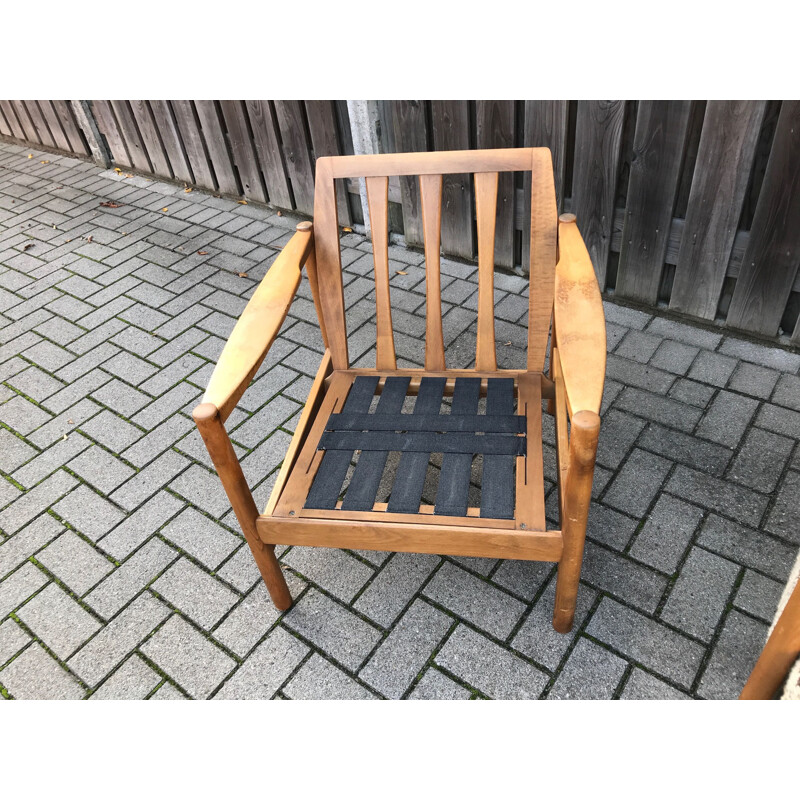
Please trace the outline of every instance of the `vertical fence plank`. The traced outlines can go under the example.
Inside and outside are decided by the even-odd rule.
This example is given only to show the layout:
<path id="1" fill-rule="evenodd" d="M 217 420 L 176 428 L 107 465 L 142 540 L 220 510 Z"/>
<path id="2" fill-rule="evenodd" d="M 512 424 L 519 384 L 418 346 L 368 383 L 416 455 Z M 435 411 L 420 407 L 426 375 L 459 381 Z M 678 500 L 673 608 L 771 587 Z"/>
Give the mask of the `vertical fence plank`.
<path id="1" fill-rule="evenodd" d="M 241 194 L 240 189 L 229 152 L 225 135 L 215 101 L 194 101 L 200 123 L 203 137 L 214 172 L 216 177 L 220 193 L 237 196 Z"/>
<path id="2" fill-rule="evenodd" d="M 246 100 L 245 104 L 254 136 L 254 143 L 261 170 L 265 179 L 269 203 L 289 210 L 294 207 L 279 142 L 274 112 L 267 100 Z"/>
<path id="3" fill-rule="evenodd" d="M 154 171 L 137 126 L 130 109 L 128 101 L 122 100 L 111 100 L 110 104 L 122 135 L 125 141 L 129 155 L 133 163 L 133 167 L 139 171 L 151 173 Z"/>
<path id="4" fill-rule="evenodd" d="M 776 334 L 800 264 L 800 101 L 783 101 L 773 143 L 757 204 L 748 243 L 727 316 L 727 325 L 756 333 L 771 336 Z"/>
<path id="5" fill-rule="evenodd" d="M 60 121 L 51 101 L 48 100 L 38 101 L 39 106 L 47 124 L 54 142 L 54 147 L 69 152 L 73 151 L 71 146 L 63 129 Z"/>
<path id="6" fill-rule="evenodd" d="M 195 183 L 189 163 L 181 142 L 179 133 L 171 111 L 169 101 L 158 100 L 154 101 L 150 100 L 149 103 L 172 173 L 176 179 L 189 183 Z"/>
<path id="7" fill-rule="evenodd" d="M 710 101 L 707 105 L 670 301 L 670 309 L 706 319 L 713 319 L 716 313 L 750 174 L 760 127 L 765 108 L 765 101 Z"/>
<path id="8" fill-rule="evenodd" d="M 11 137 L 13 134 L 12 130 L 5 117 L 5 113 L 2 107 L 2 105 L 0 102 L 0 134 Z"/>
<path id="9" fill-rule="evenodd" d="M 553 101 L 525 101 L 524 132 L 523 145 L 527 147 L 546 147 L 550 149 L 552 157 L 552 165 L 558 209 L 561 209 L 564 196 L 564 182 L 566 162 L 568 111 L 568 101 L 562 100 Z M 531 174 L 526 172 L 523 177 L 522 244 L 522 269 L 530 270 L 531 222 L 530 206 L 531 198 Z"/>
<path id="10" fill-rule="evenodd" d="M 13 137 L 23 141 L 26 137 L 17 117 L 16 112 L 11 103 L 11 101 L 5 100 L 0 100 L 0 108 L 2 108 L 5 118 L 11 130 Z"/>
<path id="11" fill-rule="evenodd" d="M 113 163 L 128 167 L 133 167 L 133 163 L 129 154 L 123 137 L 111 108 L 110 101 L 102 100 L 92 101 L 91 109 L 97 122 L 99 131 L 105 138 Z"/>
<path id="12" fill-rule="evenodd" d="M 477 101 L 477 148 L 501 148 L 514 147 L 514 101 Z M 498 192 L 498 201 L 495 246 L 495 264 L 511 269 L 514 265 L 515 257 L 515 191 L 514 174 L 509 172 L 500 173 Z"/>
<path id="13" fill-rule="evenodd" d="M 36 100 L 23 101 L 26 108 L 37 133 L 38 140 L 44 145 L 50 147 L 56 147 L 55 141 L 42 114 L 41 110 Z"/>
<path id="14" fill-rule="evenodd" d="M 579 101 L 577 110 L 575 156 L 572 192 L 572 212 L 577 216 L 577 223 L 593 263 L 601 290 L 605 289 L 608 258 L 610 248 L 625 103 L 624 101 Z"/>
<path id="15" fill-rule="evenodd" d="M 246 118 L 242 101 L 236 100 L 221 100 L 220 104 L 230 140 L 234 161 L 238 169 L 245 197 L 261 202 L 266 202 L 267 198 Z"/>
<path id="16" fill-rule="evenodd" d="M 130 108 L 138 129 L 139 133 L 155 174 L 172 179 L 173 174 L 162 143 L 160 135 L 152 116 L 148 102 L 144 100 L 130 100 Z"/>
<path id="17" fill-rule="evenodd" d="M 470 174 L 447 174 L 443 176 L 441 239 L 445 253 L 472 260 L 475 253 L 475 246 L 473 228 L 473 194 Z M 470 148 L 469 133 L 469 110 L 468 101 L 431 101 L 433 146 L 435 150 L 465 150 Z"/>
<path id="18" fill-rule="evenodd" d="M 305 124 L 302 101 L 275 101 L 275 110 L 288 172 L 292 186 L 296 209 L 308 214 L 313 213 L 314 184 L 314 172 L 311 164 L 309 143 L 305 131 Z"/>
<path id="19" fill-rule="evenodd" d="M 690 101 L 641 101 L 639 105 L 634 138 L 633 153 L 622 236 L 622 242 L 615 292 L 620 296 L 653 305 L 656 304 L 665 257 L 689 119 Z"/>
<path id="20" fill-rule="evenodd" d="M 395 143 L 398 152 L 424 152 L 428 150 L 428 137 L 425 107 L 425 101 L 412 100 L 410 101 L 392 101 Z M 419 186 L 416 176 L 400 176 L 400 182 L 404 233 L 406 244 L 412 246 L 422 246 L 424 242 Z"/>
<path id="21" fill-rule="evenodd" d="M 195 110 L 191 100 L 172 100 L 171 104 L 180 136 L 194 177 L 194 182 L 200 186 L 216 192 L 217 186 L 211 168 L 200 128 L 195 115 Z"/>
<path id="22" fill-rule="evenodd" d="M 99 140 L 96 122 L 93 117 L 89 120 L 87 101 L 71 101 L 53 100 L 52 104 L 58 116 L 71 147 L 72 152 L 83 155 L 92 155 L 97 163 L 107 166 L 108 162 L 106 149 Z M 83 133 L 83 124 L 79 122 L 79 114 L 85 124 L 93 130 Z M 72 102 L 78 106 L 78 112 L 73 110 Z"/>
<path id="23" fill-rule="evenodd" d="M 13 101 L 12 99 L 11 103 L 16 111 L 18 119 L 24 133 L 24 137 L 29 143 L 37 144 L 41 143 L 39 139 L 35 128 L 31 120 L 26 107 L 24 101 Z"/>
<path id="24" fill-rule="evenodd" d="M 312 147 L 314 152 L 314 161 L 319 157 L 340 155 L 344 153 L 340 139 L 336 117 L 334 102 L 329 100 L 321 101 L 305 101 L 305 110 L 308 121 Z M 337 181 L 336 189 L 339 226 L 352 226 L 352 221 L 346 187 L 343 181 Z"/>

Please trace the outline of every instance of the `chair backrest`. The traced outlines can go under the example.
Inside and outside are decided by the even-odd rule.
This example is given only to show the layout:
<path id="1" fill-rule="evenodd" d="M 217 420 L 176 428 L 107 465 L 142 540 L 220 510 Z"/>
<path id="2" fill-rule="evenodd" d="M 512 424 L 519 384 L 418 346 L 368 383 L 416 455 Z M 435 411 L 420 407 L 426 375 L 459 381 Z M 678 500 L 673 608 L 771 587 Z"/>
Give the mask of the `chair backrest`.
<path id="1" fill-rule="evenodd" d="M 316 265 L 322 321 L 335 370 L 349 367 L 335 188 L 334 179 L 359 178 L 366 179 L 375 269 L 377 338 L 376 369 L 387 370 L 396 368 L 389 285 L 388 242 L 388 176 L 419 175 L 426 272 L 426 320 L 425 369 L 446 370 L 442 326 L 440 276 L 440 241 L 443 173 L 474 173 L 478 246 L 478 302 L 475 371 L 492 371 L 496 369 L 494 306 L 494 246 L 499 172 L 531 171 L 531 208 L 530 287 L 527 370 L 543 370 L 552 313 L 557 249 L 557 211 L 551 153 L 546 147 L 329 157 L 317 159 L 314 218 Z"/>

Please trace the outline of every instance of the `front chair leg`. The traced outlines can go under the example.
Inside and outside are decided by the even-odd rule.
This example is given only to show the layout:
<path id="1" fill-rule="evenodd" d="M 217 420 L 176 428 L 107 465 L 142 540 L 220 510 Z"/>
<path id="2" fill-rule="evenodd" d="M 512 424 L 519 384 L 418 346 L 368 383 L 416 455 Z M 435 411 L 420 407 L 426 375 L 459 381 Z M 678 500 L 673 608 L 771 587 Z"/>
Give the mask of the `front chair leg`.
<path id="1" fill-rule="evenodd" d="M 594 467 L 601 419 L 597 413 L 590 411 L 580 411 L 572 417 L 569 447 L 569 463 L 565 479 L 562 526 L 563 552 L 558 566 L 553 624 L 554 628 L 561 633 L 568 633 L 573 626 L 591 494 Z"/>
<path id="2" fill-rule="evenodd" d="M 263 543 L 257 533 L 256 522 L 258 511 L 216 406 L 211 403 L 203 403 L 195 408 L 192 415 L 218 474 L 274 604 L 280 610 L 286 610 L 292 605 L 292 599 L 283 572 L 274 552 L 274 546 Z"/>

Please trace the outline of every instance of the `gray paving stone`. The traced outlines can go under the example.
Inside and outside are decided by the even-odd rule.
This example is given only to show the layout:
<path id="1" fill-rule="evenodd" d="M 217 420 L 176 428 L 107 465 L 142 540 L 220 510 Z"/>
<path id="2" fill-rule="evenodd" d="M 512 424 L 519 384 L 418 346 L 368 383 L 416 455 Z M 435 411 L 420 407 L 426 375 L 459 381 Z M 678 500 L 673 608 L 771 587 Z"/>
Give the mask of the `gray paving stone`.
<path id="1" fill-rule="evenodd" d="M 552 622 L 555 596 L 556 578 L 554 574 L 541 597 L 537 601 L 529 615 L 511 642 L 512 647 L 551 671 L 556 669 L 576 636 L 597 596 L 596 592 L 590 587 L 583 585 L 579 586 L 574 624 L 571 632 L 567 634 L 558 633 L 553 627 Z"/>
<path id="2" fill-rule="evenodd" d="M 62 700 L 74 700 L 81 699 L 85 693 L 77 680 L 60 666 L 38 643 L 34 643 L 0 672 L 0 681 L 15 699 Z"/>
<path id="3" fill-rule="evenodd" d="M 3 579 L 0 583 L 0 618 L 7 616 L 9 612 L 13 611 L 22 603 L 47 583 L 48 577 L 31 563 L 27 563 Z"/>
<path id="4" fill-rule="evenodd" d="M 745 340 L 726 337 L 719 349 L 720 352 L 731 356 L 763 366 L 796 374 L 800 366 L 800 356 L 775 347 L 769 347 Z"/>
<path id="5" fill-rule="evenodd" d="M 0 513 L 0 529 L 9 535 L 13 534 L 46 509 L 55 503 L 72 488 L 77 484 L 76 480 L 65 472 L 60 470 L 44 481 L 17 498 Z"/>
<path id="6" fill-rule="evenodd" d="M 629 458 L 613 480 L 602 500 L 605 504 L 636 517 L 642 517 L 660 489 L 672 465 L 670 461 L 636 448 L 635 447 Z"/>
<path id="7" fill-rule="evenodd" d="M 615 351 L 618 356 L 635 360 L 643 364 L 647 363 L 651 358 L 661 343 L 662 338 L 637 330 L 630 330 Z"/>
<path id="8" fill-rule="evenodd" d="M 102 497 L 82 484 L 77 486 L 61 500 L 52 506 L 53 510 L 67 522 L 86 536 L 96 542 L 124 519 L 125 514 Z"/>
<path id="9" fill-rule="evenodd" d="M 197 465 L 193 465 L 170 483 L 170 488 L 203 510 L 218 518 L 222 516 L 230 507 L 230 503 L 218 477 L 207 470 Z"/>
<path id="10" fill-rule="evenodd" d="M 209 630 L 231 609 L 238 599 L 236 594 L 221 583 L 183 557 L 174 564 L 152 584 L 152 589 L 204 629 Z"/>
<path id="11" fill-rule="evenodd" d="M 789 374 L 781 374 L 778 380 L 772 400 L 776 404 L 800 411 L 800 376 Z M 778 377 L 778 373 L 770 372 L 771 376 Z"/>
<path id="12" fill-rule="evenodd" d="M 698 540 L 699 544 L 729 559 L 762 572 L 779 581 L 785 583 L 788 578 L 791 566 L 796 556 L 796 548 L 782 542 L 766 534 L 729 521 L 712 514 L 708 518 L 702 527 Z"/>
<path id="13" fill-rule="evenodd" d="M 800 544 L 800 527 L 798 527 L 798 519 L 800 519 L 800 473 L 788 471 L 779 489 L 776 500 L 765 525 L 766 530 L 796 544 Z"/>
<path id="14" fill-rule="evenodd" d="M 390 626 L 416 593 L 440 561 L 440 557 L 424 554 L 396 553 L 379 572 L 354 604 L 354 608 L 384 626 Z M 294 548 L 285 561 L 291 565 L 291 557 L 299 548 Z"/>
<path id="15" fill-rule="evenodd" d="M 669 397 L 684 403 L 701 408 L 705 408 L 708 404 L 715 392 L 715 388 L 698 382 L 682 378 L 677 380 L 669 391 Z"/>
<path id="16" fill-rule="evenodd" d="M 16 469 L 38 453 L 38 451 L 25 442 L 21 437 L 16 436 L 8 430 L 4 428 L 0 428 L 0 469 L 9 474 L 13 473 Z"/>
<path id="17" fill-rule="evenodd" d="M 8 539 L 0 545 L 0 576 L 4 576 L 49 543 L 60 533 L 65 530 L 64 526 L 51 516 L 44 514 L 29 524 L 16 534 Z"/>
<path id="18" fill-rule="evenodd" d="M 722 335 L 689 325 L 681 323 L 661 317 L 654 317 L 646 330 L 650 333 L 709 350 L 714 350 L 722 339 Z"/>
<path id="19" fill-rule="evenodd" d="M 766 641 L 768 626 L 733 610 L 728 615 L 722 633 L 717 642 L 697 690 L 698 696 L 708 699 L 736 699 L 741 691 Z"/>
<path id="20" fill-rule="evenodd" d="M 380 632 L 351 612 L 312 588 L 285 615 L 283 624 L 294 630 L 329 656 L 351 671 L 357 670 L 380 639 Z"/>
<path id="21" fill-rule="evenodd" d="M 425 673 L 415 687 L 408 699 L 415 700 L 469 700 L 472 693 L 435 668 L 431 667 Z"/>
<path id="22" fill-rule="evenodd" d="M 644 427 L 646 423 L 637 418 L 613 409 L 603 416 L 597 454 L 597 462 L 612 469 L 616 469 L 628 453 Z"/>
<path id="23" fill-rule="evenodd" d="M 611 699 L 627 667 L 627 662 L 589 640 L 581 637 L 548 695 L 548 699 L 572 700 Z"/>
<path id="24" fill-rule="evenodd" d="M 109 496 L 113 501 L 130 512 L 157 492 L 188 467 L 190 463 L 187 459 L 171 450 L 167 450 L 125 482 Z"/>
<path id="25" fill-rule="evenodd" d="M 445 562 L 427 585 L 424 592 L 427 597 L 468 621 L 501 639 L 509 635 L 525 609 L 525 604 L 449 562 Z"/>
<path id="26" fill-rule="evenodd" d="M 178 558 L 179 554 L 159 539 L 154 537 L 144 545 L 98 585 L 84 598 L 85 602 L 99 614 L 107 619 L 112 617 L 155 579 L 167 566 Z"/>
<path id="27" fill-rule="evenodd" d="M 757 365 L 745 362 L 740 362 L 730 379 L 728 386 L 732 390 L 763 399 L 768 399 L 780 377 L 780 373 Z"/>
<path id="28" fill-rule="evenodd" d="M 791 437 L 795 439 L 800 439 L 800 412 L 794 411 L 770 404 L 763 404 L 756 418 L 756 425 L 774 432 Z"/>
<path id="29" fill-rule="evenodd" d="M 9 378 L 8 383 L 15 389 L 38 403 L 44 401 L 47 397 L 64 388 L 64 384 L 52 377 L 35 366 L 30 366 L 29 368 Z"/>
<path id="30" fill-rule="evenodd" d="M 609 598 L 604 598 L 586 627 L 586 633 L 610 646 L 626 656 L 681 686 L 689 688 L 700 666 L 704 650 L 701 645 L 630 609 Z"/>
<path id="31" fill-rule="evenodd" d="M 676 569 L 698 526 L 702 517 L 702 510 L 667 494 L 662 494 L 647 519 L 629 552 L 631 556 L 664 572 L 672 574 Z"/>
<path id="32" fill-rule="evenodd" d="M 66 531 L 36 555 L 38 561 L 72 591 L 81 596 L 115 568 L 113 564 L 72 531 Z"/>
<path id="33" fill-rule="evenodd" d="M 65 660 L 81 645 L 101 627 L 100 623 L 86 611 L 73 599 L 55 584 L 51 583 L 45 589 L 30 600 L 17 612 L 20 619 L 61 659 Z"/>
<path id="34" fill-rule="evenodd" d="M 281 615 L 272 602 L 263 580 L 259 582 L 242 601 L 213 632 L 214 638 L 233 652 L 243 658 L 275 623 Z M 296 598 L 306 586 L 305 582 L 288 572 L 285 577 L 292 597 Z"/>
<path id="35" fill-rule="evenodd" d="M 666 485 L 666 490 L 675 495 L 751 525 L 757 525 L 763 514 L 767 504 L 767 498 L 748 489 L 731 484 L 680 465 L 679 464 Z"/>
<path id="36" fill-rule="evenodd" d="M 689 433 L 693 430 L 701 416 L 701 412 L 695 408 L 662 395 L 657 395 L 628 386 L 615 401 L 615 407 L 664 425 Z"/>
<path id="37" fill-rule="evenodd" d="M 670 459 L 718 477 L 722 476 L 733 455 L 730 448 L 673 430 L 651 422 L 637 444 L 642 448 L 651 451 Z"/>
<path id="38" fill-rule="evenodd" d="M 358 674 L 360 678 L 390 699 L 400 699 L 428 660 L 431 654 L 454 623 L 451 618 L 421 600 L 416 600 L 398 622 L 390 634 Z"/>
<path id="39" fill-rule="evenodd" d="M 504 588 L 528 602 L 532 600 L 550 575 L 553 569 L 553 564 L 546 562 L 542 562 L 515 560 L 505 560 L 491 577 L 492 582 Z"/>
<path id="40" fill-rule="evenodd" d="M 690 700 L 690 696 L 672 687 L 663 681 L 638 668 L 634 668 L 621 696 L 622 699 L 639 700 Z"/>
<path id="41" fill-rule="evenodd" d="M 709 642 L 730 598 L 734 583 L 740 570 L 739 565 L 696 547 L 691 550 L 665 606 L 660 615 L 663 620 L 704 641 Z"/>
<path id="42" fill-rule="evenodd" d="M 67 466 L 74 472 L 90 484 L 105 494 L 109 493 L 134 473 L 133 469 L 125 464 L 118 458 L 98 446 L 94 445 L 70 461 Z"/>
<path id="43" fill-rule="evenodd" d="M 702 351 L 695 360 L 688 374 L 689 378 L 698 381 L 720 387 L 725 386 L 732 374 L 737 364 L 737 359 L 716 353 Z"/>
<path id="44" fill-rule="evenodd" d="M 262 578 L 249 547 L 245 544 L 239 548 L 225 564 L 217 570 L 217 575 L 243 593 L 244 593 Z"/>
<path id="45" fill-rule="evenodd" d="M 606 319 L 611 322 L 640 330 L 644 329 L 652 319 L 651 315 L 641 311 L 617 304 L 609 300 L 604 299 L 603 304 Z"/>
<path id="46" fill-rule="evenodd" d="M 270 699 L 308 654 L 309 648 L 285 630 L 278 626 L 214 696 L 214 699 L 226 700 L 245 699 Z"/>
<path id="47" fill-rule="evenodd" d="M 283 563 L 345 602 L 350 602 L 364 585 L 374 574 L 371 568 L 341 550 L 327 548 L 305 547 L 294 547 L 283 559 Z"/>
<path id="48" fill-rule="evenodd" d="M 699 348 L 668 339 L 662 341 L 649 363 L 658 368 L 680 375 L 685 375 L 699 352 Z"/>
<path id="49" fill-rule="evenodd" d="M 774 490 L 795 444 L 793 440 L 754 427 L 748 433 L 743 446 L 726 477 L 737 482 L 763 492 L 770 492 Z"/>
<path id="50" fill-rule="evenodd" d="M 17 395 L 0 406 L 0 422 L 19 433 L 26 436 L 39 427 L 52 419 L 51 415 L 20 395 Z"/>
<path id="51" fill-rule="evenodd" d="M 145 663 L 139 655 L 134 654 L 121 665 L 91 696 L 91 700 L 137 700 L 144 699 L 162 680 L 161 676 Z"/>
<path id="52" fill-rule="evenodd" d="M 166 682 L 148 699 L 153 700 L 184 700 L 188 699 L 187 696 L 177 689 L 169 682 Z"/>
<path id="53" fill-rule="evenodd" d="M 540 695 L 548 681 L 548 675 L 463 625 L 460 625 L 449 638 L 435 658 L 437 664 L 488 696 L 497 699 L 535 699 Z"/>
<path id="54" fill-rule="evenodd" d="M 283 690 L 287 697 L 297 700 L 361 700 L 376 699 L 369 691 L 318 654 L 314 653 L 311 657 L 292 678 Z"/>
<path id="55" fill-rule="evenodd" d="M 198 560 L 210 569 L 216 569 L 241 543 L 240 539 L 192 508 L 186 508 L 164 528 L 162 535 Z"/>
<path id="56" fill-rule="evenodd" d="M 735 448 L 738 444 L 758 406 L 758 401 L 725 391 L 721 391 L 717 395 L 701 421 L 697 428 L 697 434 L 731 448 Z"/>
<path id="57" fill-rule="evenodd" d="M 0 667 L 6 663 L 10 658 L 14 656 L 26 645 L 31 641 L 31 637 L 11 618 L 0 624 Z M 2 682 L 2 676 L 0 676 L 0 682 Z"/>
<path id="58" fill-rule="evenodd" d="M 657 573 L 607 549 L 595 545 L 591 542 L 587 542 L 584 552 L 584 558 L 581 579 L 602 591 L 650 613 L 654 612 L 667 584 L 667 579 Z"/>
<path id="59" fill-rule="evenodd" d="M 757 573 L 752 570 L 747 569 L 735 596 L 734 603 L 736 607 L 769 623 L 773 621 L 785 585 Z"/>
<path id="60" fill-rule="evenodd" d="M 100 540 L 99 544 L 102 549 L 117 559 L 123 559 L 144 542 L 182 508 L 184 504 L 172 495 L 162 491 L 141 508 L 129 516 L 119 525 Z"/>
<path id="61" fill-rule="evenodd" d="M 104 410 L 85 423 L 81 425 L 82 432 L 114 452 L 120 452 L 132 444 L 144 435 L 143 431 L 107 410 Z"/>

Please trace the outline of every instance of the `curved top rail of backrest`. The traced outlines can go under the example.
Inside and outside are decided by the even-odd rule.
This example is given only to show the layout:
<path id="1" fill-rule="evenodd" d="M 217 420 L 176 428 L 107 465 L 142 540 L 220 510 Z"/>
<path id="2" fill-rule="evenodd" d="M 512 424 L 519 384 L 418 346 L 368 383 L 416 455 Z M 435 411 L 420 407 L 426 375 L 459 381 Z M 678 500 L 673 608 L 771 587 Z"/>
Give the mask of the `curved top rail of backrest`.
<path id="1" fill-rule="evenodd" d="M 441 302 L 438 277 L 439 239 L 431 233 L 441 223 L 441 182 L 423 177 L 455 173 L 471 173 L 482 178 L 475 183 L 481 200 L 477 206 L 479 270 L 478 348 L 476 369 L 494 370 L 495 356 L 493 293 L 495 211 L 497 194 L 497 173 L 513 171 L 532 171 L 530 273 L 531 287 L 529 306 L 527 369 L 537 371 L 543 370 L 553 304 L 557 242 L 557 213 L 551 153 L 547 148 L 493 149 L 320 157 L 316 162 L 314 228 L 319 302 L 334 369 L 347 369 L 349 365 L 337 211 L 334 179 L 366 178 L 370 213 L 380 220 L 381 229 L 373 240 L 375 261 L 379 363 L 385 368 L 395 362 L 389 300 L 388 247 L 386 178 L 393 176 L 420 175 L 425 225 L 426 272 L 437 272 L 426 281 L 428 322 L 425 367 L 445 363 L 441 334 Z"/>

